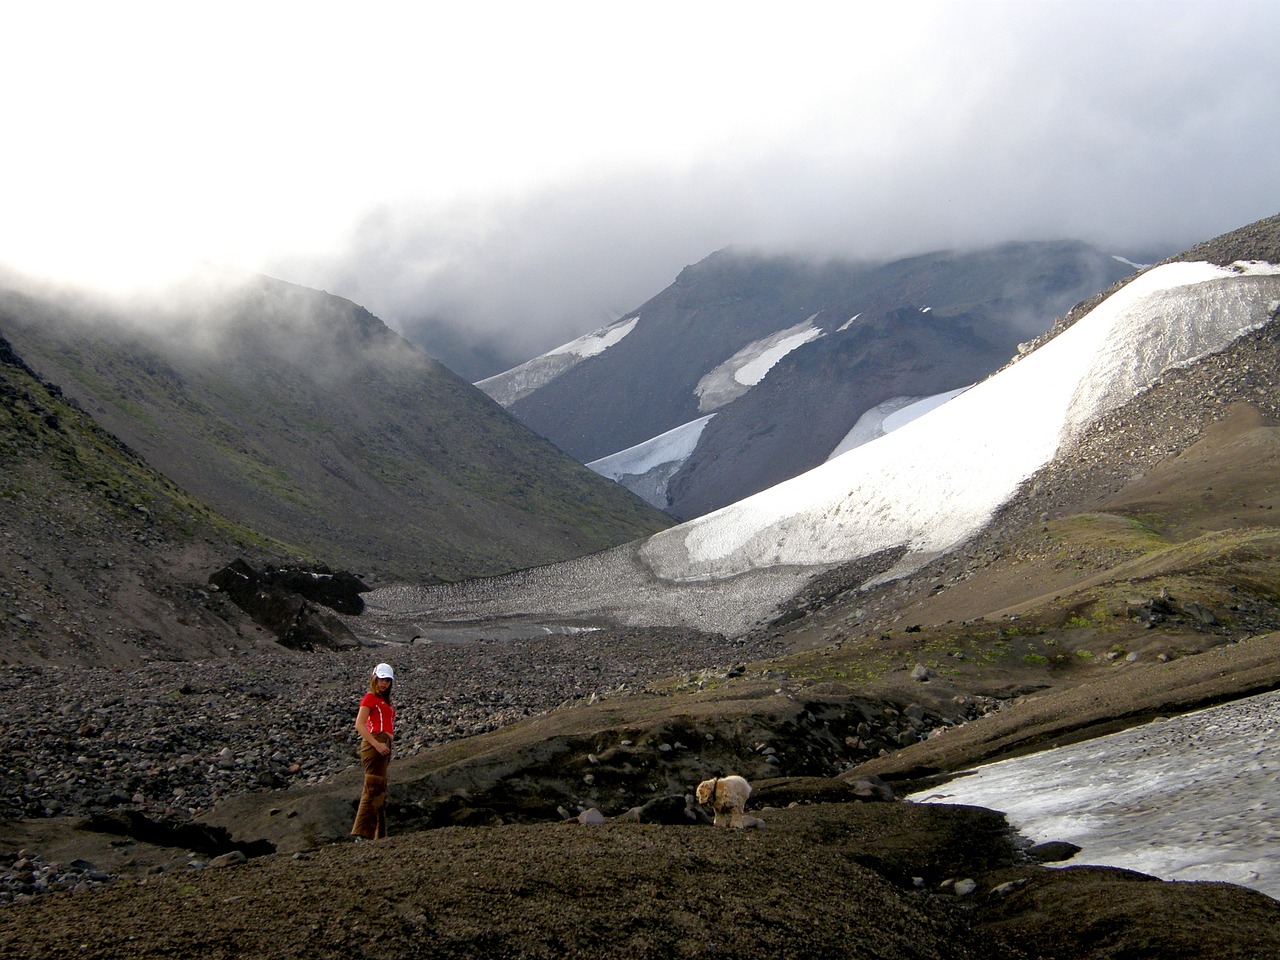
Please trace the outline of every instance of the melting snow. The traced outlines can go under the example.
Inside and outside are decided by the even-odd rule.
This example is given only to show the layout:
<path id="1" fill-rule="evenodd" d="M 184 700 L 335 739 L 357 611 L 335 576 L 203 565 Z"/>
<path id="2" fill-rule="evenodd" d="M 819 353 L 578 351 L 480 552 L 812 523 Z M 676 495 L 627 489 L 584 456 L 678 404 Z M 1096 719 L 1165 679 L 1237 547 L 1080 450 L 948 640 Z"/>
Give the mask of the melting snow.
<path id="1" fill-rule="evenodd" d="M 1112 259 L 1117 261 L 1136 270 L 1144 270 L 1151 266 L 1150 264 L 1138 264 L 1122 256 L 1116 255 L 1112 255 Z"/>
<path id="2" fill-rule="evenodd" d="M 884 579 L 903 574 L 974 535 L 1021 484 L 1098 417 L 1144 390 L 1164 371 L 1225 347 L 1235 338 L 1268 322 L 1280 294 L 1280 268 L 1254 265 L 1223 268 L 1200 262 L 1163 265 L 1135 278 L 1066 331 L 987 380 L 899 428 L 762 493 L 644 540 L 574 561 L 494 580 L 450 587 L 386 589 L 365 599 L 407 617 L 530 616 L 568 618 L 606 615 L 631 624 L 680 623 L 730 634 L 747 630 L 803 585 L 816 569 L 851 561 L 887 548 L 906 548 L 909 554 Z"/>
<path id="3" fill-rule="evenodd" d="M 502 373 L 473 384 L 505 407 L 552 381 L 586 359 L 600 354 L 610 347 L 615 345 L 633 331 L 639 319 L 638 315 L 620 321 L 569 342 Z"/>
<path id="4" fill-rule="evenodd" d="M 598 355 L 624 338 L 633 331 L 639 319 L 638 315 L 593 332 L 547 352 L 544 356 L 552 356 L 567 354 L 583 359 Z"/>
<path id="5" fill-rule="evenodd" d="M 669 507 L 668 488 L 671 479 L 693 453 L 707 423 L 714 417 L 714 413 L 682 425 L 634 446 L 586 464 L 588 468 L 619 483 L 658 509 L 665 510 Z"/>
<path id="6" fill-rule="evenodd" d="M 716 414 L 709 414 L 607 457 L 587 463 L 587 467 L 600 474 L 615 480 L 628 475 L 642 475 L 657 467 L 673 463 L 681 463 L 692 454 L 705 426 Z"/>
<path id="7" fill-rule="evenodd" d="M 702 378 L 694 390 L 699 399 L 699 411 L 704 412 L 716 410 L 745 393 L 751 387 L 759 383 L 773 366 L 786 355 L 806 343 L 823 335 L 823 330 L 812 325 L 815 313 L 804 322 L 747 345 Z"/>
<path id="8" fill-rule="evenodd" d="M 1069 863 L 1115 866 L 1170 880 L 1220 880 L 1248 886 L 1280 899 L 1280 757 L 1274 747 L 1280 728 L 1280 692 L 1273 692 L 1088 741 L 982 767 L 935 790 L 913 795 L 909 800 L 980 805 L 1005 812 L 1011 823 L 1033 842 L 1067 840 L 1083 848 Z"/>
<path id="9" fill-rule="evenodd" d="M 828 457 L 828 461 L 903 426 L 966 391 L 969 386 L 923 398 L 913 397 L 892 398 L 864 412 L 855 424 Z"/>

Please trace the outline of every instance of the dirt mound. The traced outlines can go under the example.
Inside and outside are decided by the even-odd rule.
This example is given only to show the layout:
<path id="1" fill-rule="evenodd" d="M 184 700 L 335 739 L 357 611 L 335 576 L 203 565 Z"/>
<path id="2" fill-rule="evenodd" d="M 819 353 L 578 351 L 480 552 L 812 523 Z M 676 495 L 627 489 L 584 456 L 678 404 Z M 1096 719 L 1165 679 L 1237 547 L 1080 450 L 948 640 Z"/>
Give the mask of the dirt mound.
<path id="1" fill-rule="evenodd" d="M 906 960 L 1108 956 L 1202 958 L 1208 917 L 1217 957 L 1258 958 L 1280 951 L 1280 904 L 1259 894 L 1219 884 L 1167 884 L 1112 870 L 1053 870 L 1026 862 L 1000 815 L 975 808 L 901 804 L 829 804 L 760 811 L 768 826 L 747 833 L 712 828 L 629 824 L 513 826 L 479 829 L 451 828 L 360 845 L 344 844 L 297 857 L 267 856 L 236 867 L 179 873 L 0 911 L 0 956 L 69 956 L 136 959 L 166 956 L 301 958 L 380 956 L 559 958 L 585 956 L 644 958 L 734 955 L 741 958 L 840 956 Z"/>

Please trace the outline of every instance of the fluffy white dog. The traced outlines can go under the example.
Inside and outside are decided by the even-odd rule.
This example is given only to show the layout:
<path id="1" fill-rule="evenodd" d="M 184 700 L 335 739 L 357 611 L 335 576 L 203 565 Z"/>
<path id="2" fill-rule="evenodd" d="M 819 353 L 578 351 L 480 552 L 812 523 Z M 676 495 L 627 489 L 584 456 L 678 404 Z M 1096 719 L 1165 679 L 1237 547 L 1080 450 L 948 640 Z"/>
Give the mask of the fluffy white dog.
<path id="1" fill-rule="evenodd" d="M 742 776 L 733 775 L 709 779 L 700 783 L 696 790 L 697 801 L 702 805 L 712 807 L 715 826 L 740 829 L 763 826 L 763 820 L 744 814 L 745 803 L 752 793 L 751 785 Z"/>

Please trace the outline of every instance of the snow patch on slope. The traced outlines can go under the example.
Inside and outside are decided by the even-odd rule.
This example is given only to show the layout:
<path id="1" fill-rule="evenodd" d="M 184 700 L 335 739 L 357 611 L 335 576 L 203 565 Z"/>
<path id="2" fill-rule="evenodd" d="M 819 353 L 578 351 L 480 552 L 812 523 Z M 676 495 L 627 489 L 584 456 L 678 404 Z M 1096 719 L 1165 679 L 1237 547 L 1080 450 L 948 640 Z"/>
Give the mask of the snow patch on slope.
<path id="1" fill-rule="evenodd" d="M 1068 865 L 1104 865 L 1133 870 L 1167 880 L 1225 881 L 1240 884 L 1280 899 L 1280 762 L 1272 746 L 1280 723 L 1280 692 L 1269 693 L 1024 757 L 987 764 L 939 788 L 905 798 L 913 801 L 979 805 L 1002 811 L 1022 834 L 1035 842 L 1058 840 L 1075 843 L 1083 849 Z"/>
<path id="2" fill-rule="evenodd" d="M 587 359 L 598 355 L 619 342 L 633 331 L 639 319 L 638 315 L 614 323 L 562 345 L 512 369 L 473 384 L 500 404 L 506 407 L 550 382 Z"/>
<path id="3" fill-rule="evenodd" d="M 969 386 L 922 398 L 916 397 L 896 397 L 877 405 L 864 412 L 855 424 L 826 459 L 831 460 L 855 448 L 893 431 L 909 423 L 969 389 Z"/>
<path id="4" fill-rule="evenodd" d="M 1151 266 L 1151 264 L 1139 264 L 1119 255 L 1112 255 L 1112 259 L 1136 270 L 1144 270 Z"/>
<path id="5" fill-rule="evenodd" d="M 606 457 L 587 463 L 587 467 L 602 475 L 616 480 L 622 475 L 643 473 L 657 466 L 677 461 L 683 462 L 694 450 L 705 426 L 716 415 L 710 414 L 665 432 L 651 439 Z"/>
<path id="6" fill-rule="evenodd" d="M 626 449 L 586 464 L 588 468 L 623 485 L 659 509 L 667 509 L 667 483 L 694 451 L 706 425 L 716 414 L 709 414 Z"/>
<path id="7" fill-rule="evenodd" d="M 1005 501 L 1079 430 L 1148 387 L 1161 372 L 1224 348 L 1234 338 L 1267 322 L 1266 305 L 1276 296 L 1278 268 L 1258 264 L 1224 268 L 1205 263 L 1175 263 L 1158 267 L 1134 279 L 1066 331 L 995 376 L 897 430 L 753 497 L 653 536 L 640 549 L 653 575 L 676 582 L 732 577 L 750 570 L 775 566 L 819 566 L 859 559 L 886 548 L 907 546 L 915 566 L 975 535 Z"/>
<path id="8" fill-rule="evenodd" d="M 789 353 L 806 343 L 823 335 L 822 329 L 812 325 L 815 313 L 805 321 L 747 345 L 703 377 L 695 388 L 700 412 L 714 411 L 747 392 L 753 386 L 759 383 L 773 366 Z"/>

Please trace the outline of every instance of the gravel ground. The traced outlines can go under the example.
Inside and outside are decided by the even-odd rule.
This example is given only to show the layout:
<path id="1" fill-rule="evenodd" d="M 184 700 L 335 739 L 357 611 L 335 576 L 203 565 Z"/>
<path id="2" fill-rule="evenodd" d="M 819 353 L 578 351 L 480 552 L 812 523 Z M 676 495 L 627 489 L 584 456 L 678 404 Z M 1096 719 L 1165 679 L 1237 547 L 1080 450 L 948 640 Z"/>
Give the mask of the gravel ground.
<path id="1" fill-rule="evenodd" d="M 259 788 L 321 782 L 358 763 L 352 722 L 370 669 L 384 659 L 397 669 L 397 755 L 405 758 L 428 746 L 490 730 L 570 701 L 643 686 L 655 678 L 753 659 L 778 650 L 763 640 L 751 645 L 683 631 L 600 631 L 535 638 L 421 643 L 325 653 L 258 652 L 223 660 L 148 663 L 133 669 L 9 666 L 0 669 L 0 819 L 81 816 L 127 807 L 152 816 L 191 818 L 231 794 Z M 35 697 L 51 707 L 32 713 Z"/>

